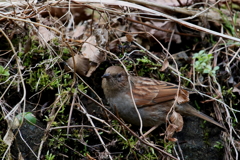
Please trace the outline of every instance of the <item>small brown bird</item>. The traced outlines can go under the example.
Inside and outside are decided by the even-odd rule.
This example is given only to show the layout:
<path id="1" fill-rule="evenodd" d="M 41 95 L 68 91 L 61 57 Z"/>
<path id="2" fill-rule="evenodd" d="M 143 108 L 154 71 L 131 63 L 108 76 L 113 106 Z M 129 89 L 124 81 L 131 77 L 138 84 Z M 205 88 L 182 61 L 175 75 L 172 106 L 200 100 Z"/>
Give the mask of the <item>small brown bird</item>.
<path id="1" fill-rule="evenodd" d="M 135 76 L 130 76 L 130 81 L 131 83 L 133 96 L 138 110 L 141 116 L 144 127 L 151 127 L 155 126 L 160 125 L 166 122 L 166 117 L 168 113 L 173 105 L 176 96 L 178 91 L 178 86 L 174 84 L 166 82 L 143 77 Z M 128 80 L 128 75 L 122 67 L 118 66 L 112 66 L 107 68 L 102 78 L 102 86 L 105 96 L 108 101 L 110 105 L 115 111 L 123 120 L 135 125 L 140 125 L 139 117 L 135 109 L 134 104 L 131 97 L 130 86 Z M 178 104 L 176 103 L 175 107 L 175 111 L 181 115 L 187 115 L 196 116 L 212 123 L 222 128 L 224 128 L 221 124 L 217 122 L 208 116 L 198 111 L 193 107 L 187 103 Z M 188 92 L 182 89 L 181 88 L 181 92 Z"/>

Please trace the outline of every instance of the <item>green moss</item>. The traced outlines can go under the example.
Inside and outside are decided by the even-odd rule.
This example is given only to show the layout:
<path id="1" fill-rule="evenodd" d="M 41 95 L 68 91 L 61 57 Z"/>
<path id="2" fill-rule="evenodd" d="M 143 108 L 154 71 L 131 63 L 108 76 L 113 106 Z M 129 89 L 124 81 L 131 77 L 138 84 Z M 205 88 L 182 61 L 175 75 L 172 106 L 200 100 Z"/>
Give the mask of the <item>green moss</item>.
<path id="1" fill-rule="evenodd" d="M 8 69 L 3 67 L 4 66 L 0 66 L 0 82 L 4 82 L 5 81 L 9 78 L 10 74 Z"/>
<path id="2" fill-rule="evenodd" d="M 153 71 L 158 69 L 161 65 L 156 63 L 155 63 L 148 58 L 149 57 L 143 56 L 142 58 L 138 58 L 136 59 L 137 61 L 136 65 L 142 66 L 141 67 L 138 71 L 138 75 L 140 76 L 144 76 L 145 74 L 153 72 Z"/>
<path id="3" fill-rule="evenodd" d="M 206 74 L 204 73 L 211 75 L 211 76 L 215 76 L 216 75 L 216 71 L 220 68 L 217 66 L 216 65 L 213 69 L 211 63 L 211 58 L 212 60 L 213 56 L 212 54 L 208 54 L 203 50 L 199 51 L 199 52 L 194 54 L 193 59 L 195 59 L 194 67 L 197 73 L 198 72 L 202 74 Z"/>
<path id="4" fill-rule="evenodd" d="M 0 157 L 1 159 L 7 149 L 8 145 L 7 147 L 7 143 L 6 145 L 2 138 L 1 136 L 2 134 L 1 132 L 0 137 Z"/>

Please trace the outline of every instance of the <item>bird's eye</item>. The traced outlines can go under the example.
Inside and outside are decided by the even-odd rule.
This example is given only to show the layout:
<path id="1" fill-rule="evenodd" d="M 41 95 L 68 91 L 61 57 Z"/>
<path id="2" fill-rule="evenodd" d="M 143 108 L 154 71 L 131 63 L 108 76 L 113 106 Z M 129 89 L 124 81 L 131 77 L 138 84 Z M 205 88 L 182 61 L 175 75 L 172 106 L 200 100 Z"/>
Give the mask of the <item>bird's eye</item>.
<path id="1" fill-rule="evenodd" d="M 120 78 L 121 78 L 122 75 L 121 74 L 117 74 L 117 77 Z"/>

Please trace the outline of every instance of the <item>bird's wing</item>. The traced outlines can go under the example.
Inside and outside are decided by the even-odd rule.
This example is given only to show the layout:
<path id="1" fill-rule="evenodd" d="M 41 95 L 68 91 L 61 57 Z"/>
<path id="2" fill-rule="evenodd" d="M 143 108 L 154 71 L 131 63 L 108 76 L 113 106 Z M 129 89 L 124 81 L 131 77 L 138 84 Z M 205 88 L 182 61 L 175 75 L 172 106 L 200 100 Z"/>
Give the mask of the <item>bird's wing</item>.
<path id="1" fill-rule="evenodd" d="M 152 79 L 143 77 L 131 77 L 132 84 L 132 90 L 134 98 L 136 105 L 140 107 L 143 106 L 153 105 L 159 103 L 175 99 L 177 95 L 178 87 L 177 85 L 170 83 L 162 81 Z M 177 102 L 179 103 L 183 103 L 189 101 L 188 97 L 188 93 L 187 91 L 180 88 L 179 97 L 178 95 Z"/>

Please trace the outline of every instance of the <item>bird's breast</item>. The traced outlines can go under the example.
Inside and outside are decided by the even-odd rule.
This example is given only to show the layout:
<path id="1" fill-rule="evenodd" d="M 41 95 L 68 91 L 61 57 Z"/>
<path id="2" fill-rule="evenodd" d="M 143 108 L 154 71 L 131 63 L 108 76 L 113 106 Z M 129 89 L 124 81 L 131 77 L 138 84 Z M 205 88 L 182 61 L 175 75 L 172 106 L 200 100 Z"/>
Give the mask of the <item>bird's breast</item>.
<path id="1" fill-rule="evenodd" d="M 121 94 L 123 95 L 119 95 L 116 97 L 110 97 L 108 98 L 110 106 L 111 106 L 116 115 L 118 115 L 125 121 L 132 124 L 140 126 L 140 122 L 139 117 L 136 110 L 134 106 L 134 104 L 129 95 L 125 94 Z M 150 127 L 155 126 L 155 125 L 164 123 L 166 119 L 166 115 L 168 112 L 170 108 L 165 106 L 163 102 L 162 104 L 153 105 L 151 106 L 147 106 L 139 108 L 137 108 L 139 113 L 140 113 L 144 128 L 145 127 Z"/>

